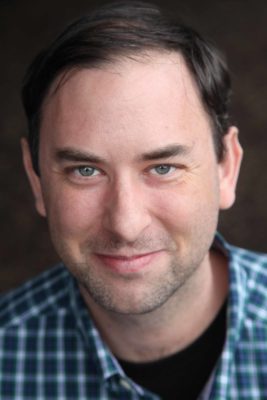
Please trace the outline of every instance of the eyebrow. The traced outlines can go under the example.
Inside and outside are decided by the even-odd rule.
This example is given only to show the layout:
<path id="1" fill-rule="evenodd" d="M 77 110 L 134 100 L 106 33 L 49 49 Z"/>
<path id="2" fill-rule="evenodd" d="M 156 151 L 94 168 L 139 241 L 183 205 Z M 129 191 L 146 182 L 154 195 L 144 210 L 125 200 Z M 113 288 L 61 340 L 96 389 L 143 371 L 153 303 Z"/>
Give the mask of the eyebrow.
<path id="1" fill-rule="evenodd" d="M 187 145 L 173 144 L 155 150 L 150 152 L 145 153 L 139 158 L 144 161 L 148 161 L 160 159 L 165 158 L 170 158 L 176 156 L 188 155 L 193 147 Z"/>
<path id="2" fill-rule="evenodd" d="M 93 153 L 89 152 L 85 152 L 72 148 L 68 148 L 58 149 L 55 152 L 55 158 L 59 161 L 66 161 L 81 162 L 85 163 L 106 164 L 108 163 L 107 159 L 100 157 Z M 137 158 L 138 161 L 150 161 L 169 158 L 176 156 L 183 155 L 188 155 L 193 147 L 187 145 L 173 144 L 144 153 Z"/>
<path id="3" fill-rule="evenodd" d="M 94 163 L 98 164 L 101 163 L 107 163 L 107 160 L 98 156 L 93 153 L 87 152 L 85 152 L 71 148 L 62 148 L 64 149 L 59 149 L 55 151 L 56 159 L 59 161 L 71 161 L 75 162 Z"/>

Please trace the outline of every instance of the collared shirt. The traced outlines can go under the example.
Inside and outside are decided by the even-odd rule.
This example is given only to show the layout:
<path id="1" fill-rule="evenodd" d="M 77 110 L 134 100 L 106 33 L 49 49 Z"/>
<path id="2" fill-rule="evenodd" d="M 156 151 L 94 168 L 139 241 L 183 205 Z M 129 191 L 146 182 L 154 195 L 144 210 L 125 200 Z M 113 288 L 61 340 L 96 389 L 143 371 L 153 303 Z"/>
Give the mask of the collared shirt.
<path id="1" fill-rule="evenodd" d="M 142 388 L 126 376 L 117 361 L 101 338 L 89 315 L 75 281 L 64 266 L 60 264 L 19 288 L 3 296 L 0 301 L 0 400 L 7 400 L 155 400 L 160 398 Z M 227 331 L 225 345 L 221 356 L 200 398 L 202 400 L 267 399 L 267 256 L 230 246 L 218 235 L 213 244 L 228 257 L 230 282 L 227 315 Z"/>

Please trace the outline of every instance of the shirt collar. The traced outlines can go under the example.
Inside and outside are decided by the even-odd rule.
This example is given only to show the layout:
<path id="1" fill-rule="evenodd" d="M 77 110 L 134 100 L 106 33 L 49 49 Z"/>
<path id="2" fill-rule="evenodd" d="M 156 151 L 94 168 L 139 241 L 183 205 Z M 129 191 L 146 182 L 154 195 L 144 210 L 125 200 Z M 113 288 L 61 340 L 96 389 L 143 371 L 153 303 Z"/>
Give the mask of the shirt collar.
<path id="1" fill-rule="evenodd" d="M 227 334 L 226 341 L 237 342 L 239 339 L 241 329 L 245 316 L 249 290 L 247 290 L 248 278 L 245 270 L 240 268 L 240 259 L 243 256 L 239 253 L 243 250 L 230 246 L 219 233 L 216 233 L 213 245 L 212 247 L 218 250 L 226 256 L 228 262 L 229 276 L 228 308 L 227 317 Z"/>
<path id="2" fill-rule="evenodd" d="M 77 283 L 74 278 L 70 275 L 70 295 L 71 307 L 76 319 L 78 329 L 86 346 L 90 352 L 90 356 L 99 372 L 99 376 L 105 381 L 115 375 L 122 374 L 122 371 L 118 363 L 103 340 L 90 315 L 90 313 L 80 293 Z"/>
<path id="3" fill-rule="evenodd" d="M 119 363 L 108 347 L 102 339 L 98 330 L 95 325 L 88 309 L 80 293 L 77 283 L 74 278 L 70 275 L 70 293 L 71 305 L 77 324 L 79 330 L 86 346 L 90 352 L 91 359 L 95 364 L 100 377 L 104 381 L 111 380 L 111 384 L 121 378 L 124 380 L 128 380 L 124 372 Z M 139 394 L 143 395 L 144 391 L 141 387 L 133 382 L 129 383 Z"/>
<path id="4" fill-rule="evenodd" d="M 240 268 L 240 260 L 242 257 L 242 250 L 229 245 L 219 233 L 216 233 L 213 245 L 212 247 L 218 250 L 227 257 L 229 274 L 228 308 L 227 309 L 227 328 L 225 344 L 223 349 L 222 354 L 214 371 L 213 371 L 209 385 L 204 392 L 205 396 L 200 399 L 209 399 L 214 397 L 214 393 L 220 392 L 221 398 L 226 398 L 227 389 L 226 381 L 221 377 L 227 377 L 231 376 L 231 369 L 233 365 L 234 350 L 240 338 L 242 327 L 246 318 L 246 310 L 249 290 L 248 289 L 248 278 L 244 269 Z"/>

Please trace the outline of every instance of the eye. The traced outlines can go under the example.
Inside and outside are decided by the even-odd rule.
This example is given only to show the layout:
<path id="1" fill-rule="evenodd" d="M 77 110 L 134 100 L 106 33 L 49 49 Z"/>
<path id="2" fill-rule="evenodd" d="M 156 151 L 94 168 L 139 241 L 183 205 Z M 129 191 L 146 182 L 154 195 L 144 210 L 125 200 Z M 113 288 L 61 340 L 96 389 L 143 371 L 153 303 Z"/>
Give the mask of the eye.
<path id="1" fill-rule="evenodd" d="M 162 165 L 158 165 L 152 168 L 151 170 L 153 174 L 162 175 L 166 175 L 170 173 L 175 171 L 176 169 L 177 168 L 173 166 L 168 164 L 160 164 Z"/>
<path id="2" fill-rule="evenodd" d="M 76 174 L 80 175 L 84 177 L 89 177 L 94 176 L 99 174 L 100 172 L 99 170 L 93 167 L 89 166 L 83 166 L 76 168 Z"/>

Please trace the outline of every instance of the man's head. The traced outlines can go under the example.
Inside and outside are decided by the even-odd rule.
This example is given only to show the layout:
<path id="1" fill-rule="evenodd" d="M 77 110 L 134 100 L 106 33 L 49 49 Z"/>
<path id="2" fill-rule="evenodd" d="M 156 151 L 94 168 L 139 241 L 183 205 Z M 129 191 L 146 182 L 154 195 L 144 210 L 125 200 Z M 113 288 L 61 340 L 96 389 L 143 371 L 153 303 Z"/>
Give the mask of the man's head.
<path id="1" fill-rule="evenodd" d="M 112 21 L 97 14 L 98 26 L 91 30 L 91 45 L 84 38 L 85 27 L 79 42 L 70 40 L 80 28 L 89 24 L 86 18 L 83 24 L 70 28 L 40 61 L 36 73 L 32 71 L 33 81 L 30 80 L 23 94 L 32 93 L 27 107 L 32 112 L 34 127 L 41 134 L 38 141 L 39 159 L 32 158 L 26 141 L 23 142 L 24 162 L 34 192 L 37 210 L 48 218 L 53 244 L 66 265 L 78 280 L 87 300 L 118 313 L 145 314 L 166 304 L 177 293 L 200 293 L 210 264 L 209 251 L 217 225 L 218 209 L 230 207 L 233 202 L 241 155 L 236 128 L 228 127 L 226 100 L 230 87 L 221 81 L 229 81 L 220 60 L 200 38 L 178 26 L 175 30 L 183 32 L 184 50 L 177 51 L 177 43 L 167 38 L 161 25 L 158 41 L 166 46 L 138 46 L 133 39 L 133 30 L 141 42 L 145 33 L 148 38 L 150 34 L 144 23 L 150 24 L 151 35 L 157 37 L 157 26 L 162 23 L 157 11 L 139 4 L 106 9 L 105 15 L 112 15 Z M 87 57 L 85 62 L 58 69 L 48 68 L 48 61 L 61 54 L 66 61 L 67 53 L 71 60 L 84 45 L 85 50 L 100 56 L 90 64 Z M 191 54 L 194 61 L 191 65 L 183 53 Z M 69 43 L 64 58 L 62 54 L 63 44 Z M 43 71 L 47 71 L 46 82 L 52 83 L 43 85 Z M 188 45 L 196 40 L 199 49 Z M 99 30 L 102 25 L 104 42 Z M 105 41 L 108 52 L 102 49 Z M 37 165 L 41 174 L 36 173 Z"/>
<path id="2" fill-rule="evenodd" d="M 42 116 L 42 107 L 51 86 L 58 76 L 69 70 L 83 68 L 93 68 L 112 63 L 117 59 L 125 57 L 133 58 L 151 51 L 155 51 L 167 53 L 173 51 L 181 54 L 196 84 L 203 105 L 209 115 L 212 128 L 215 148 L 218 160 L 222 160 L 223 152 L 223 137 L 230 126 L 229 115 L 230 78 L 225 63 L 215 48 L 192 29 L 176 22 L 165 16 L 157 6 L 148 3 L 134 2 L 119 2 L 108 5 L 74 23 L 65 30 L 49 48 L 38 55 L 29 69 L 24 83 L 23 94 L 23 101 L 28 119 L 29 133 L 29 142 L 35 171 L 39 173 L 38 157 L 39 147 L 39 133 Z"/>

